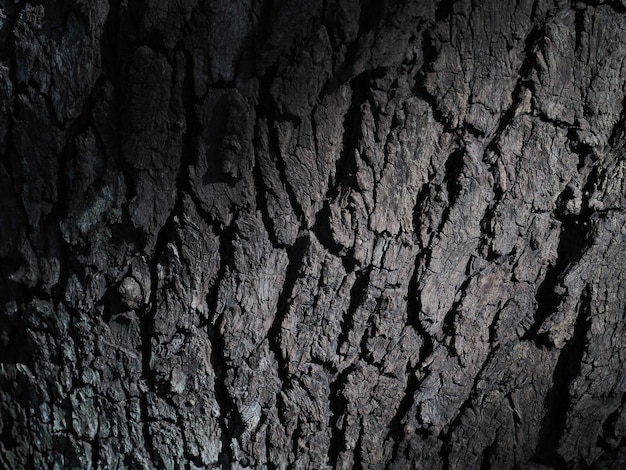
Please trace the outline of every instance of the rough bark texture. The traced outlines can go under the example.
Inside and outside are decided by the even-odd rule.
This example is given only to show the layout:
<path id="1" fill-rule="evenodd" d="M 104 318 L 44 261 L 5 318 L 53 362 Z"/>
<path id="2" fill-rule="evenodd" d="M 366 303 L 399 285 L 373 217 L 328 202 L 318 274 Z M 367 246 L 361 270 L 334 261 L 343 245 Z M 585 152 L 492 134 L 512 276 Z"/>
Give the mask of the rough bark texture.
<path id="1" fill-rule="evenodd" d="M 347 468 L 506 469 L 625 468 L 626 447 L 626 1 L 532 1 L 182 0 L 1 0 L 0 15 L 0 466 L 8 468 Z"/>

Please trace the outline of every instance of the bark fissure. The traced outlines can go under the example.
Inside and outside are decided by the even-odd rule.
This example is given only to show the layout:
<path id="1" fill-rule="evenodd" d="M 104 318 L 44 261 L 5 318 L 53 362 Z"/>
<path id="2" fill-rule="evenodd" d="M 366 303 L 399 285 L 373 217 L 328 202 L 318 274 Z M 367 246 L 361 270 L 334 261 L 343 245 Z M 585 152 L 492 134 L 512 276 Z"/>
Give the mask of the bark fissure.
<path id="1" fill-rule="evenodd" d="M 220 327 L 222 323 L 223 313 L 218 314 L 218 303 L 223 281 L 228 273 L 233 267 L 232 247 L 236 232 L 234 226 L 228 226 L 218 232 L 219 240 L 220 267 L 212 288 L 207 295 L 207 304 L 209 308 L 209 316 L 205 324 L 199 325 L 206 328 L 207 335 L 211 343 L 210 363 L 215 375 L 214 393 L 219 409 L 216 418 L 219 423 L 221 448 L 219 452 L 218 463 L 224 469 L 230 468 L 233 460 L 233 452 L 231 446 L 231 439 L 240 435 L 242 431 L 241 420 L 236 411 L 236 405 L 229 392 L 227 383 L 228 371 L 224 340 L 220 332 Z"/>
<path id="2" fill-rule="evenodd" d="M 289 382 L 291 374 L 288 361 L 283 350 L 282 334 L 283 324 L 291 306 L 293 290 L 296 285 L 299 273 L 305 266 L 305 259 L 307 251 L 310 245 L 310 240 L 306 237 L 302 237 L 297 240 L 295 244 L 287 250 L 289 261 L 286 271 L 285 281 L 279 294 L 276 314 L 267 334 L 268 341 L 271 349 L 277 362 L 278 367 L 277 371 L 282 383 L 281 387 L 283 391 Z"/>
<path id="3" fill-rule="evenodd" d="M 145 383 L 140 400 L 142 425 L 142 430 L 145 446 L 152 463 L 157 462 L 157 454 L 154 446 L 150 424 L 153 420 L 150 415 L 148 394 L 152 394 L 157 392 L 158 385 L 155 380 L 155 375 L 152 368 L 153 354 L 153 347 L 152 343 L 155 338 L 154 319 L 159 307 L 158 296 L 160 287 L 159 270 L 159 263 L 166 252 L 168 243 L 174 240 L 175 234 L 175 212 L 172 212 L 168 220 L 158 233 L 153 256 L 148 262 L 151 286 L 150 298 L 145 308 L 140 311 L 140 318 L 139 322 L 141 338 L 141 380 Z"/>
<path id="4" fill-rule="evenodd" d="M 596 180 L 596 170 L 590 173 L 583 191 L 583 198 L 581 211 L 579 215 L 571 214 L 563 214 L 561 207 L 557 207 L 555 218 L 560 221 L 561 226 L 557 251 L 557 257 L 553 265 L 549 266 L 544 279 L 536 291 L 537 309 L 534 316 L 534 322 L 525 335 L 525 339 L 531 339 L 539 345 L 552 346 L 552 341 L 544 334 L 538 333 L 545 320 L 556 311 L 564 297 L 568 294 L 567 289 L 563 284 L 564 278 L 571 266 L 580 260 L 591 244 L 593 239 L 593 233 L 591 220 L 592 212 L 589 207 L 588 198 L 585 194 L 589 195 Z M 571 198 L 570 189 L 566 188 L 559 197 L 561 201 L 565 201 Z"/>
<path id="5" fill-rule="evenodd" d="M 271 85 L 276 77 L 278 62 L 269 68 L 261 79 L 259 85 L 259 105 L 257 109 L 258 116 L 266 119 L 268 131 L 267 138 L 269 148 L 270 158 L 272 156 L 279 174 L 280 180 L 288 197 L 291 207 L 301 224 L 305 225 L 305 219 L 301 205 L 289 181 L 281 148 L 280 143 L 278 123 L 283 122 L 291 123 L 297 129 L 300 120 L 295 116 L 284 115 L 280 113 L 270 91 Z"/>
<path id="6" fill-rule="evenodd" d="M 492 349 L 490 349 L 487 356 L 476 373 L 475 378 L 466 398 L 458 409 L 454 416 L 450 421 L 446 428 L 441 431 L 437 437 L 441 442 L 439 453 L 442 459 L 443 469 L 447 470 L 451 468 L 450 457 L 452 450 L 452 434 L 456 431 L 465 415 L 466 410 L 473 407 L 477 392 L 477 386 L 482 378 L 482 374 L 493 359 L 500 347 L 498 344 Z"/>
<path id="7" fill-rule="evenodd" d="M 571 384 L 581 371 L 581 362 L 585 353 L 587 338 L 591 324 L 590 320 L 591 306 L 591 286 L 587 285 L 582 292 L 579 303 L 579 311 L 575 322 L 573 335 L 569 342 L 561 349 L 553 376 L 553 384 L 548 394 L 547 411 L 542 420 L 542 427 L 540 431 L 540 439 L 537 451 L 538 461 L 551 465 L 556 468 L 567 468 L 567 460 L 557 452 L 557 446 L 565 431 L 566 422 L 571 403 Z"/>
<path id="8" fill-rule="evenodd" d="M 350 189 L 359 190 L 359 186 L 356 180 L 357 169 L 356 166 L 356 152 L 358 152 L 362 132 L 361 128 L 362 122 L 362 106 L 368 99 L 370 91 L 370 81 L 373 74 L 362 74 L 350 80 L 351 98 L 351 102 L 343 121 L 343 131 L 342 144 L 339 158 L 335 161 L 335 180 L 333 186 L 329 190 L 327 197 L 331 200 L 349 191 Z"/>
<path id="9" fill-rule="evenodd" d="M 393 443 L 392 453 L 389 465 L 396 460 L 401 443 L 407 437 L 407 431 L 410 431 L 408 423 L 403 424 L 407 419 L 409 413 L 413 407 L 415 402 L 415 395 L 418 391 L 420 387 L 420 382 L 416 374 L 416 371 L 407 366 L 407 373 L 408 377 L 406 386 L 403 392 L 403 396 L 393 417 L 388 426 L 388 431 L 385 440 L 391 440 Z M 426 437 L 432 435 L 431 431 L 425 430 L 417 430 L 422 437 Z"/>
<path id="10" fill-rule="evenodd" d="M 423 343 L 419 351 L 418 367 L 421 368 L 425 361 L 432 353 L 434 349 L 434 345 L 433 338 L 428 333 L 420 320 L 419 315 L 421 310 L 421 306 L 419 298 L 418 277 L 418 268 L 420 260 L 423 255 L 420 253 L 416 258 L 410 280 L 408 285 L 407 298 L 407 324 L 412 327 L 423 341 Z"/>
<path id="11" fill-rule="evenodd" d="M 341 329 L 337 343 L 337 354 L 341 355 L 343 351 L 343 346 L 349 343 L 349 336 L 355 325 L 355 315 L 360 304 L 368 292 L 371 275 L 371 270 L 359 271 L 350 291 L 350 301 L 348 309 L 341 322 Z"/>
<path id="12" fill-rule="evenodd" d="M 211 341 L 211 364 L 215 374 L 215 397 L 219 406 L 219 414 L 218 418 L 221 432 L 221 447 L 218 461 L 224 470 L 229 469 L 235 460 L 231 441 L 240 439 L 244 429 L 240 416 L 235 402 L 229 391 L 227 383 L 229 367 L 225 353 L 225 343 L 223 338 L 219 331 L 219 323 L 214 326 L 210 324 L 207 325 L 207 330 L 208 336 Z"/>
<path id="13" fill-rule="evenodd" d="M 329 399 L 331 415 L 329 425 L 331 433 L 330 445 L 328 449 L 328 460 L 330 465 L 337 465 L 340 460 L 340 455 L 348 449 L 344 448 L 346 440 L 346 427 L 345 416 L 349 402 L 343 394 L 343 389 L 348 382 L 348 377 L 356 370 L 356 365 L 350 365 L 337 375 L 337 376 L 330 384 L 330 392 Z"/>

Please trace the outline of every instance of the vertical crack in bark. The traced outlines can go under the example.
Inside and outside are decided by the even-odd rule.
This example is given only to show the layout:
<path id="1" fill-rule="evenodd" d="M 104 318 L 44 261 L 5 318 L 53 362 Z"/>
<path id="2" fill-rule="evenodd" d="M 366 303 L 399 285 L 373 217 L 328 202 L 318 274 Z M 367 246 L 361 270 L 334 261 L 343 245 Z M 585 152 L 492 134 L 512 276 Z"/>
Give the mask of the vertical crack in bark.
<path id="1" fill-rule="evenodd" d="M 176 181 L 180 200 L 180 193 L 183 192 L 191 197 L 199 214 L 210 225 L 212 221 L 208 214 L 204 214 L 203 207 L 199 202 L 196 195 L 191 186 L 191 180 L 190 169 L 196 162 L 198 150 L 197 147 L 197 140 L 202 132 L 202 124 L 196 112 L 196 94 L 195 81 L 193 75 L 193 58 L 188 50 L 181 47 L 180 50 L 184 58 L 185 71 L 183 80 L 181 86 L 182 102 L 185 119 L 185 131 L 182 136 L 182 151 L 179 170 Z"/>
<path id="2" fill-rule="evenodd" d="M 357 276 L 350 290 L 350 301 L 348 309 L 341 322 L 341 331 L 338 338 L 336 354 L 340 356 L 344 355 L 343 346 L 349 342 L 349 333 L 354 329 L 354 317 L 358 308 L 362 303 L 367 294 L 370 282 L 371 274 L 371 268 L 358 272 Z"/>
<path id="3" fill-rule="evenodd" d="M 150 430 L 150 423 L 152 419 L 149 412 L 148 394 L 155 393 L 156 387 L 154 374 L 151 367 L 152 355 L 152 340 L 155 336 L 154 327 L 154 320 L 158 307 L 159 279 L 159 260 L 165 254 L 167 244 L 175 238 L 175 211 L 173 211 L 168 219 L 158 233 L 153 256 L 148 262 L 151 278 L 151 290 L 149 303 L 140 315 L 141 352 L 142 372 L 142 379 L 145 383 L 143 392 L 140 399 L 142 427 L 144 442 L 151 464 L 157 462 L 152 436 Z"/>
<path id="4" fill-rule="evenodd" d="M 218 462 L 224 470 L 229 469 L 233 460 L 233 451 L 231 445 L 231 439 L 240 435 L 243 430 L 240 417 L 237 412 L 235 403 L 230 395 L 226 382 L 227 378 L 228 367 L 225 355 L 225 343 L 220 331 L 223 315 L 216 315 L 219 299 L 220 286 L 233 262 L 233 244 L 236 233 L 235 227 L 230 225 L 219 232 L 219 241 L 220 267 L 213 287 L 207 296 L 207 303 L 209 307 L 209 317 L 206 323 L 207 335 L 211 343 L 210 362 L 215 375 L 214 380 L 214 388 L 215 398 L 219 407 L 219 416 L 216 416 L 220 427 L 221 449 L 218 458 Z"/>
<path id="5" fill-rule="evenodd" d="M 626 393 L 623 392 L 620 405 L 611 413 L 610 413 L 602 424 L 602 434 L 597 437 L 597 444 L 605 453 L 610 458 L 616 459 L 616 450 L 622 447 L 626 446 L 626 437 L 622 436 L 621 432 L 619 419 L 626 408 Z"/>
<path id="6" fill-rule="evenodd" d="M 186 163 L 193 155 L 193 140 L 197 134 L 198 130 L 193 104 L 194 95 L 193 80 L 188 54 L 185 54 L 186 68 L 182 86 L 183 107 L 185 114 L 185 132 L 182 137 L 182 144 L 180 165 L 176 178 L 176 198 L 174 202 L 174 207 L 167 220 L 158 233 L 153 256 L 149 263 L 151 278 L 151 299 L 140 320 L 142 363 L 142 380 L 146 381 L 147 386 L 140 399 L 143 436 L 151 463 L 159 462 L 160 458 L 156 453 L 149 424 L 152 420 L 149 413 L 148 393 L 156 393 L 156 385 L 154 381 L 154 374 L 151 367 L 152 355 L 152 341 L 155 337 L 154 320 L 158 308 L 159 280 L 159 261 L 166 252 L 168 243 L 179 238 L 176 232 L 178 225 L 177 218 L 183 216 L 184 212 L 182 195 L 184 190 L 189 184 L 189 177 Z M 178 425 L 184 434 L 184 427 L 180 422 L 180 415 Z M 184 445 L 185 453 L 188 447 Z"/>
<path id="7" fill-rule="evenodd" d="M 509 297 L 504 303 L 504 304 L 497 309 L 493 317 L 488 329 L 489 333 L 489 343 L 491 348 L 498 343 L 498 324 L 502 313 L 509 305 L 513 301 Z"/>
<path id="8" fill-rule="evenodd" d="M 440 0 L 436 7 L 435 14 L 435 21 L 438 22 L 443 21 L 450 18 L 453 12 L 454 0 Z"/>
<path id="9" fill-rule="evenodd" d="M 425 361 L 432 353 L 434 349 L 434 344 L 433 339 L 428 333 L 418 317 L 422 308 L 420 300 L 418 281 L 418 265 L 422 257 L 426 257 L 427 263 L 430 257 L 430 250 L 423 250 L 416 258 L 414 267 L 408 287 L 407 296 L 407 324 L 410 325 L 423 340 L 423 344 L 419 351 L 418 368 L 421 368 Z"/>
<path id="10" fill-rule="evenodd" d="M 270 470 L 277 470 L 278 468 L 276 464 L 272 460 L 272 455 L 270 449 L 273 447 L 272 442 L 272 436 L 270 430 L 270 426 L 267 426 L 265 433 L 265 454 L 267 469 Z"/>
<path id="11" fill-rule="evenodd" d="M 215 396 L 220 410 L 219 423 L 221 431 L 221 441 L 222 447 L 219 455 L 218 462 L 224 470 L 230 469 L 233 462 L 235 461 L 231 442 L 239 439 L 244 429 L 241 418 L 238 411 L 235 403 L 229 392 L 227 382 L 229 368 L 227 364 L 227 360 L 225 353 L 226 346 L 223 338 L 219 331 L 221 322 L 216 325 L 207 324 L 207 333 L 211 343 L 211 350 L 210 361 L 215 374 Z"/>
<path id="12" fill-rule="evenodd" d="M 459 148 L 451 153 L 445 163 L 445 174 L 443 180 L 446 187 L 448 202 L 444 208 L 436 230 L 432 234 L 428 245 L 432 247 L 432 242 L 435 236 L 442 233 L 445 225 L 449 220 L 451 211 L 461 194 L 462 188 L 459 180 L 464 168 L 464 158 L 465 153 L 463 149 Z"/>
<path id="13" fill-rule="evenodd" d="M 626 126 L 626 94 L 622 102 L 622 109 L 620 115 L 618 119 L 613 126 L 610 134 L 608 140 L 608 146 L 613 148 L 620 144 L 620 138 L 623 138 L 624 134 L 624 129 Z"/>
<path id="14" fill-rule="evenodd" d="M 103 76 L 113 84 L 116 90 L 119 89 L 120 71 L 120 52 L 118 46 L 120 31 L 120 10 L 121 0 L 109 0 L 109 11 L 103 27 L 103 32 L 100 41 L 100 51 L 102 63 L 102 70 Z"/>
<path id="15" fill-rule="evenodd" d="M 461 194 L 462 188 L 459 179 L 462 174 L 464 166 L 464 151 L 461 149 L 457 149 L 451 153 L 445 163 L 445 175 L 443 181 L 446 185 L 448 196 L 448 210 L 453 207 Z"/>
<path id="16" fill-rule="evenodd" d="M 571 339 L 561 350 L 553 376 L 553 385 L 548 393 L 546 414 L 542 420 L 542 426 L 539 433 L 539 444 L 536 451 L 538 462 L 550 465 L 556 468 L 564 468 L 568 466 L 565 458 L 558 453 L 557 447 L 565 431 L 568 413 L 571 409 L 572 401 L 570 386 L 580 373 L 581 364 L 587 345 L 587 337 L 591 324 L 590 320 L 591 308 L 591 287 L 588 283 L 581 295 L 579 303 L 579 312 L 574 327 L 574 333 Z"/>
<path id="17" fill-rule="evenodd" d="M 278 144 L 278 131 L 275 125 L 269 125 L 269 139 L 270 149 L 273 149 L 276 156 L 276 167 L 288 197 L 291 206 L 303 229 L 305 222 L 304 213 L 296 195 L 288 179 L 286 165 L 282 157 L 279 145 Z M 274 122 L 276 121 L 270 121 L 270 124 Z"/>
<path id="18" fill-rule="evenodd" d="M 278 299 L 276 312 L 272 324 L 267 333 L 267 338 L 269 345 L 277 364 L 277 373 L 281 383 L 281 389 L 277 397 L 277 407 L 280 415 L 284 414 L 286 407 L 284 402 L 282 396 L 291 380 L 291 374 L 288 359 L 283 351 L 282 334 L 282 326 L 291 306 L 293 290 L 301 275 L 301 271 L 305 266 L 305 257 L 311 242 L 309 236 L 302 236 L 297 239 L 293 246 L 287 248 L 287 253 L 289 262 L 287 268 L 284 283 Z M 294 460 L 298 454 L 294 452 Z M 282 421 L 285 421 L 284 416 L 282 416 Z M 293 435 L 291 439 L 297 439 Z"/>
<path id="19" fill-rule="evenodd" d="M 512 392 L 506 395 L 508 405 L 511 410 L 512 415 L 513 419 L 513 423 L 516 431 L 518 430 L 518 426 L 522 424 L 522 419 L 520 413 L 520 412 L 517 408 L 512 396 Z"/>
<path id="20" fill-rule="evenodd" d="M 419 351 L 418 361 L 415 367 L 411 367 L 407 364 L 406 372 L 407 376 L 407 381 L 403 396 L 393 417 L 388 426 L 389 430 L 385 439 L 393 441 L 392 457 L 389 462 L 393 462 L 397 458 L 400 445 L 406 434 L 403 422 L 406 419 L 414 404 L 416 392 L 419 390 L 421 383 L 417 376 L 417 371 L 422 368 L 427 358 L 432 354 L 434 347 L 433 339 L 426 331 L 419 319 L 419 313 L 421 309 L 419 301 L 419 294 L 417 278 L 417 266 L 419 259 L 418 255 L 409 283 L 407 294 L 407 315 L 406 324 L 412 327 L 423 341 Z M 423 429 L 416 429 L 415 433 L 425 438 L 432 434 L 430 431 Z"/>
<path id="21" fill-rule="evenodd" d="M 97 103 L 103 98 L 106 81 L 106 77 L 102 74 L 95 83 L 89 94 L 83 101 L 81 109 L 78 115 L 69 126 L 65 134 L 65 143 L 59 154 L 59 169 L 57 177 L 57 199 L 53 208 L 47 216 L 42 217 L 44 224 L 49 225 L 54 232 L 59 232 L 58 226 L 55 222 L 62 219 L 67 215 L 68 205 L 74 194 L 71 194 L 71 187 L 69 173 L 73 163 L 71 158 L 78 154 L 76 140 L 91 127 L 96 141 L 96 145 L 105 157 L 108 157 L 105 146 L 97 129 L 93 127 L 94 116 L 93 111 Z M 105 175 L 104 171 L 95 178 L 92 185 L 99 193 L 102 188 L 102 180 Z"/>
<path id="22" fill-rule="evenodd" d="M 456 294 L 459 297 L 458 300 L 454 301 L 449 311 L 445 315 L 442 324 L 442 331 L 445 337 L 449 337 L 449 342 L 446 346 L 450 355 L 454 357 L 458 357 L 458 353 L 456 349 L 455 342 L 456 337 L 454 329 L 454 324 L 461 312 L 463 301 L 467 294 L 467 290 L 473 278 L 470 274 L 463 282 Z M 471 257 L 468 266 L 472 261 Z"/>
<path id="23" fill-rule="evenodd" d="M 261 214 L 262 221 L 271 243 L 274 248 L 288 248 L 284 243 L 279 242 L 276 232 L 275 222 L 269 214 L 267 203 L 267 188 L 263 178 L 263 174 L 261 169 L 258 155 L 255 155 L 255 161 L 253 169 L 254 188 L 256 195 L 256 207 Z M 255 150 L 262 147 L 260 143 L 260 132 L 258 121 L 258 116 L 261 111 L 257 108 L 257 122 L 255 125 Z"/>
<path id="24" fill-rule="evenodd" d="M 352 188 L 358 191 L 359 187 L 356 178 L 357 171 L 356 164 L 356 153 L 362 137 L 362 113 L 361 106 L 369 99 L 370 91 L 370 81 L 373 72 L 365 72 L 350 80 L 351 96 L 351 102 L 343 122 L 343 140 L 339 158 L 335 161 L 335 182 L 329 189 L 327 196 L 329 200 L 335 199 L 345 190 Z"/>
<path id="25" fill-rule="evenodd" d="M 496 441 L 495 441 L 485 448 L 483 452 L 481 457 L 480 470 L 491 470 L 491 468 L 490 457 L 492 453 L 496 446 Z"/>
<path id="26" fill-rule="evenodd" d="M 359 20 L 359 36 L 365 35 L 376 28 L 384 18 L 385 10 L 385 4 L 386 2 L 378 0 L 364 0 Z"/>
<path id="27" fill-rule="evenodd" d="M 354 257 L 355 251 L 354 246 L 347 249 L 335 241 L 332 234 L 331 221 L 331 217 L 330 199 L 325 199 L 322 209 L 316 214 L 314 223 L 310 231 L 324 248 L 331 254 L 339 258 L 341 261 L 346 273 L 354 272 L 361 263 Z"/>
<path id="28" fill-rule="evenodd" d="M 432 115 L 436 122 L 442 126 L 445 133 L 452 133 L 457 129 L 452 126 L 449 118 L 440 107 L 436 96 L 430 93 L 426 87 L 426 76 L 432 69 L 439 52 L 434 43 L 433 34 L 430 29 L 426 29 L 422 34 L 423 54 L 423 63 L 415 78 L 415 84 L 412 90 L 414 96 L 421 99 L 430 106 Z M 442 4 L 449 0 L 442 0 Z"/>
<path id="29" fill-rule="evenodd" d="M 539 25 L 532 28 L 524 40 L 524 58 L 517 73 L 518 76 L 517 81 L 513 90 L 511 104 L 502 115 L 498 123 L 498 127 L 494 134 L 494 138 L 486 149 L 494 150 L 498 143 L 498 140 L 508 126 L 512 124 L 517 114 L 518 110 L 524 99 L 524 91 L 528 90 L 535 96 L 535 85 L 533 80 L 531 80 L 532 72 L 536 65 L 536 54 L 535 50 L 544 33 L 543 25 Z"/>
<path id="30" fill-rule="evenodd" d="M 4 137 L 3 146 L 0 150 L 3 153 L 0 165 L 3 166 L 11 182 L 11 187 L 17 203 L 22 221 L 22 226 L 29 219 L 28 212 L 24 203 L 23 196 L 19 188 L 19 181 L 18 176 L 21 172 L 18 160 L 19 156 L 15 153 L 13 138 L 14 140 L 14 130 L 16 118 L 7 113 L 7 122 L 6 133 Z M 6 46 L 0 53 L 7 58 L 9 63 L 8 72 L 9 79 L 12 85 L 13 96 L 12 111 L 15 115 L 19 107 L 19 98 L 20 94 L 18 88 L 23 88 L 19 85 L 16 46 L 16 39 L 15 34 L 7 34 Z M 23 5 L 18 5 L 16 1 L 15 10 L 8 15 L 1 21 L 5 22 L 2 26 L 8 31 L 14 31 L 17 25 L 20 13 L 24 7 Z M 5 205 L 2 210 L 8 210 Z"/>
<path id="31" fill-rule="evenodd" d="M 583 54 L 582 45 L 583 45 L 582 41 L 585 30 L 584 26 L 586 9 L 584 8 L 575 8 L 575 19 L 574 23 L 575 29 L 575 51 L 579 54 Z"/>
<path id="32" fill-rule="evenodd" d="M 348 405 L 348 401 L 343 394 L 343 389 L 347 384 L 349 375 L 357 368 L 355 364 L 349 366 L 337 375 L 334 381 L 330 383 L 330 391 L 329 398 L 331 415 L 329 424 L 331 431 L 331 436 L 330 445 L 328 451 L 328 464 L 338 469 L 340 456 L 344 449 L 346 438 L 346 424 L 345 419 L 341 420 L 346 412 Z"/>
<path id="33" fill-rule="evenodd" d="M 291 438 L 292 449 L 291 449 L 294 458 L 294 462 L 297 461 L 297 457 L 299 454 L 299 441 L 302 430 L 302 422 L 299 414 L 296 420 L 296 427 L 294 432 Z"/>
<path id="34" fill-rule="evenodd" d="M 176 426 L 180 429 L 181 441 L 183 451 L 183 455 L 187 463 L 187 468 L 190 468 L 189 463 L 191 463 L 198 468 L 205 466 L 200 456 L 190 453 L 190 448 L 185 427 L 184 419 L 185 419 L 181 413 L 177 413 Z"/>
<path id="35" fill-rule="evenodd" d="M 450 422 L 447 427 L 442 430 L 438 435 L 438 439 L 442 442 L 439 453 L 441 457 L 444 470 L 448 470 L 451 468 L 450 459 L 450 455 L 452 451 L 452 436 L 455 430 L 459 427 L 467 409 L 471 407 L 473 401 L 476 397 L 477 386 L 481 378 L 482 374 L 501 346 L 497 345 L 488 351 L 487 356 L 476 375 L 469 393 L 465 401 L 462 403 L 453 419 Z"/>
<path id="36" fill-rule="evenodd" d="M 557 257 L 554 265 L 548 267 L 545 278 L 536 291 L 537 309 L 534 316 L 534 322 L 522 339 L 533 339 L 536 344 L 551 347 L 552 343 L 546 334 L 538 334 L 542 324 L 551 314 L 555 312 L 567 292 L 562 289 L 561 283 L 571 266 L 580 260 L 592 243 L 591 212 L 588 203 L 588 196 L 583 196 L 581 215 L 563 214 L 559 206 L 555 211 L 555 218 L 561 222 L 561 228 L 557 250 Z M 597 169 L 593 169 L 590 174 L 582 194 L 590 194 L 589 190 L 597 179 Z M 561 205 L 570 198 L 567 193 L 570 189 L 566 188 L 558 198 L 557 204 Z"/>
<path id="37" fill-rule="evenodd" d="M 305 257 L 310 244 L 310 239 L 306 236 L 302 236 L 297 239 L 293 246 L 287 248 L 287 253 L 289 261 L 283 286 L 277 302 L 277 309 L 272 324 L 268 330 L 267 337 L 270 348 L 274 354 L 278 367 L 278 375 L 281 380 L 283 391 L 289 381 L 290 373 L 287 359 L 284 354 L 282 348 L 282 326 L 291 305 L 293 291 L 305 264 Z"/>
<path id="38" fill-rule="evenodd" d="M 363 461 L 363 442 L 364 428 L 363 419 L 361 416 L 359 419 L 359 432 L 357 440 L 354 446 L 354 459 L 353 470 L 362 470 L 364 462 Z"/>
<path id="39" fill-rule="evenodd" d="M 394 462 L 397 458 L 400 445 L 406 436 L 405 428 L 403 422 L 414 405 L 415 398 L 415 394 L 419 389 L 420 383 L 414 370 L 407 366 L 406 372 L 407 376 L 407 383 L 401 400 L 394 416 L 388 426 L 388 431 L 385 437 L 386 441 L 390 440 L 393 444 L 391 457 L 389 463 Z M 424 430 L 416 430 L 415 433 L 425 438 L 433 433 Z"/>
<path id="40" fill-rule="evenodd" d="M 500 140 L 506 129 L 513 124 L 524 98 L 524 93 L 527 89 L 533 96 L 535 92 L 534 82 L 530 78 L 535 65 L 535 48 L 543 33 L 542 27 L 534 26 L 524 40 L 524 59 L 517 73 L 518 77 L 511 96 L 511 104 L 502 114 L 499 120 L 497 128 L 485 149 L 483 161 L 487 163 L 494 182 L 493 193 L 493 199 L 488 205 L 480 224 L 482 235 L 480 251 L 486 248 L 486 260 L 493 260 L 497 257 L 489 243 L 493 238 L 492 222 L 495 218 L 497 209 L 503 199 L 505 191 L 500 185 L 496 159 L 501 158 Z"/>
<path id="41" fill-rule="evenodd" d="M 259 99 L 256 107 L 257 117 L 266 119 L 268 132 L 268 144 L 270 156 L 274 155 L 275 159 L 276 168 L 289 200 L 292 209 L 303 228 L 305 223 L 304 212 L 292 187 L 287 177 L 288 174 L 279 143 L 279 138 L 278 129 L 276 123 L 281 122 L 291 122 L 295 129 L 299 127 L 300 119 L 296 117 L 280 114 L 275 102 L 271 94 L 271 87 L 274 81 L 277 77 L 278 62 L 267 69 L 264 76 L 259 79 Z"/>
<path id="42" fill-rule="evenodd" d="M 91 452 L 90 457 L 92 468 L 98 468 L 99 455 L 100 443 L 100 439 L 96 438 L 89 441 L 89 444 L 91 448 Z"/>

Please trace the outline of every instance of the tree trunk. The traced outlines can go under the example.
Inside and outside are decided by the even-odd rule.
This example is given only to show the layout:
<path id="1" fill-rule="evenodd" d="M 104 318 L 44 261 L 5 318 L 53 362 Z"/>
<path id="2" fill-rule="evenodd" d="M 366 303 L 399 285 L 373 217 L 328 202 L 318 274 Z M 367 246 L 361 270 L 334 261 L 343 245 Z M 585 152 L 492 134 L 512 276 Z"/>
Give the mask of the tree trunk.
<path id="1" fill-rule="evenodd" d="M 530 1 L 270 0 L 32 0 L 0 2 L 0 305 L 0 465 L 9 468 L 220 468 L 507 469 L 624 468 L 626 461 L 626 1 Z"/>

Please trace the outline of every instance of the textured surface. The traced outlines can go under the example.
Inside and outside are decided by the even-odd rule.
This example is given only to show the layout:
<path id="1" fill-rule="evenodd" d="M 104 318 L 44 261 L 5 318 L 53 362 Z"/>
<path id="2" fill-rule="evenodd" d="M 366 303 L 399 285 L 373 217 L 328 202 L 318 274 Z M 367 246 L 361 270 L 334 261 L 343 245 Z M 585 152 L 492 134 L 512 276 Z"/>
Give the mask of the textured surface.
<path id="1" fill-rule="evenodd" d="M 626 5 L 620 1 L 448 1 L 144 0 L 0 1 L 0 468 L 266 468 L 619 469 L 626 464 Z"/>

